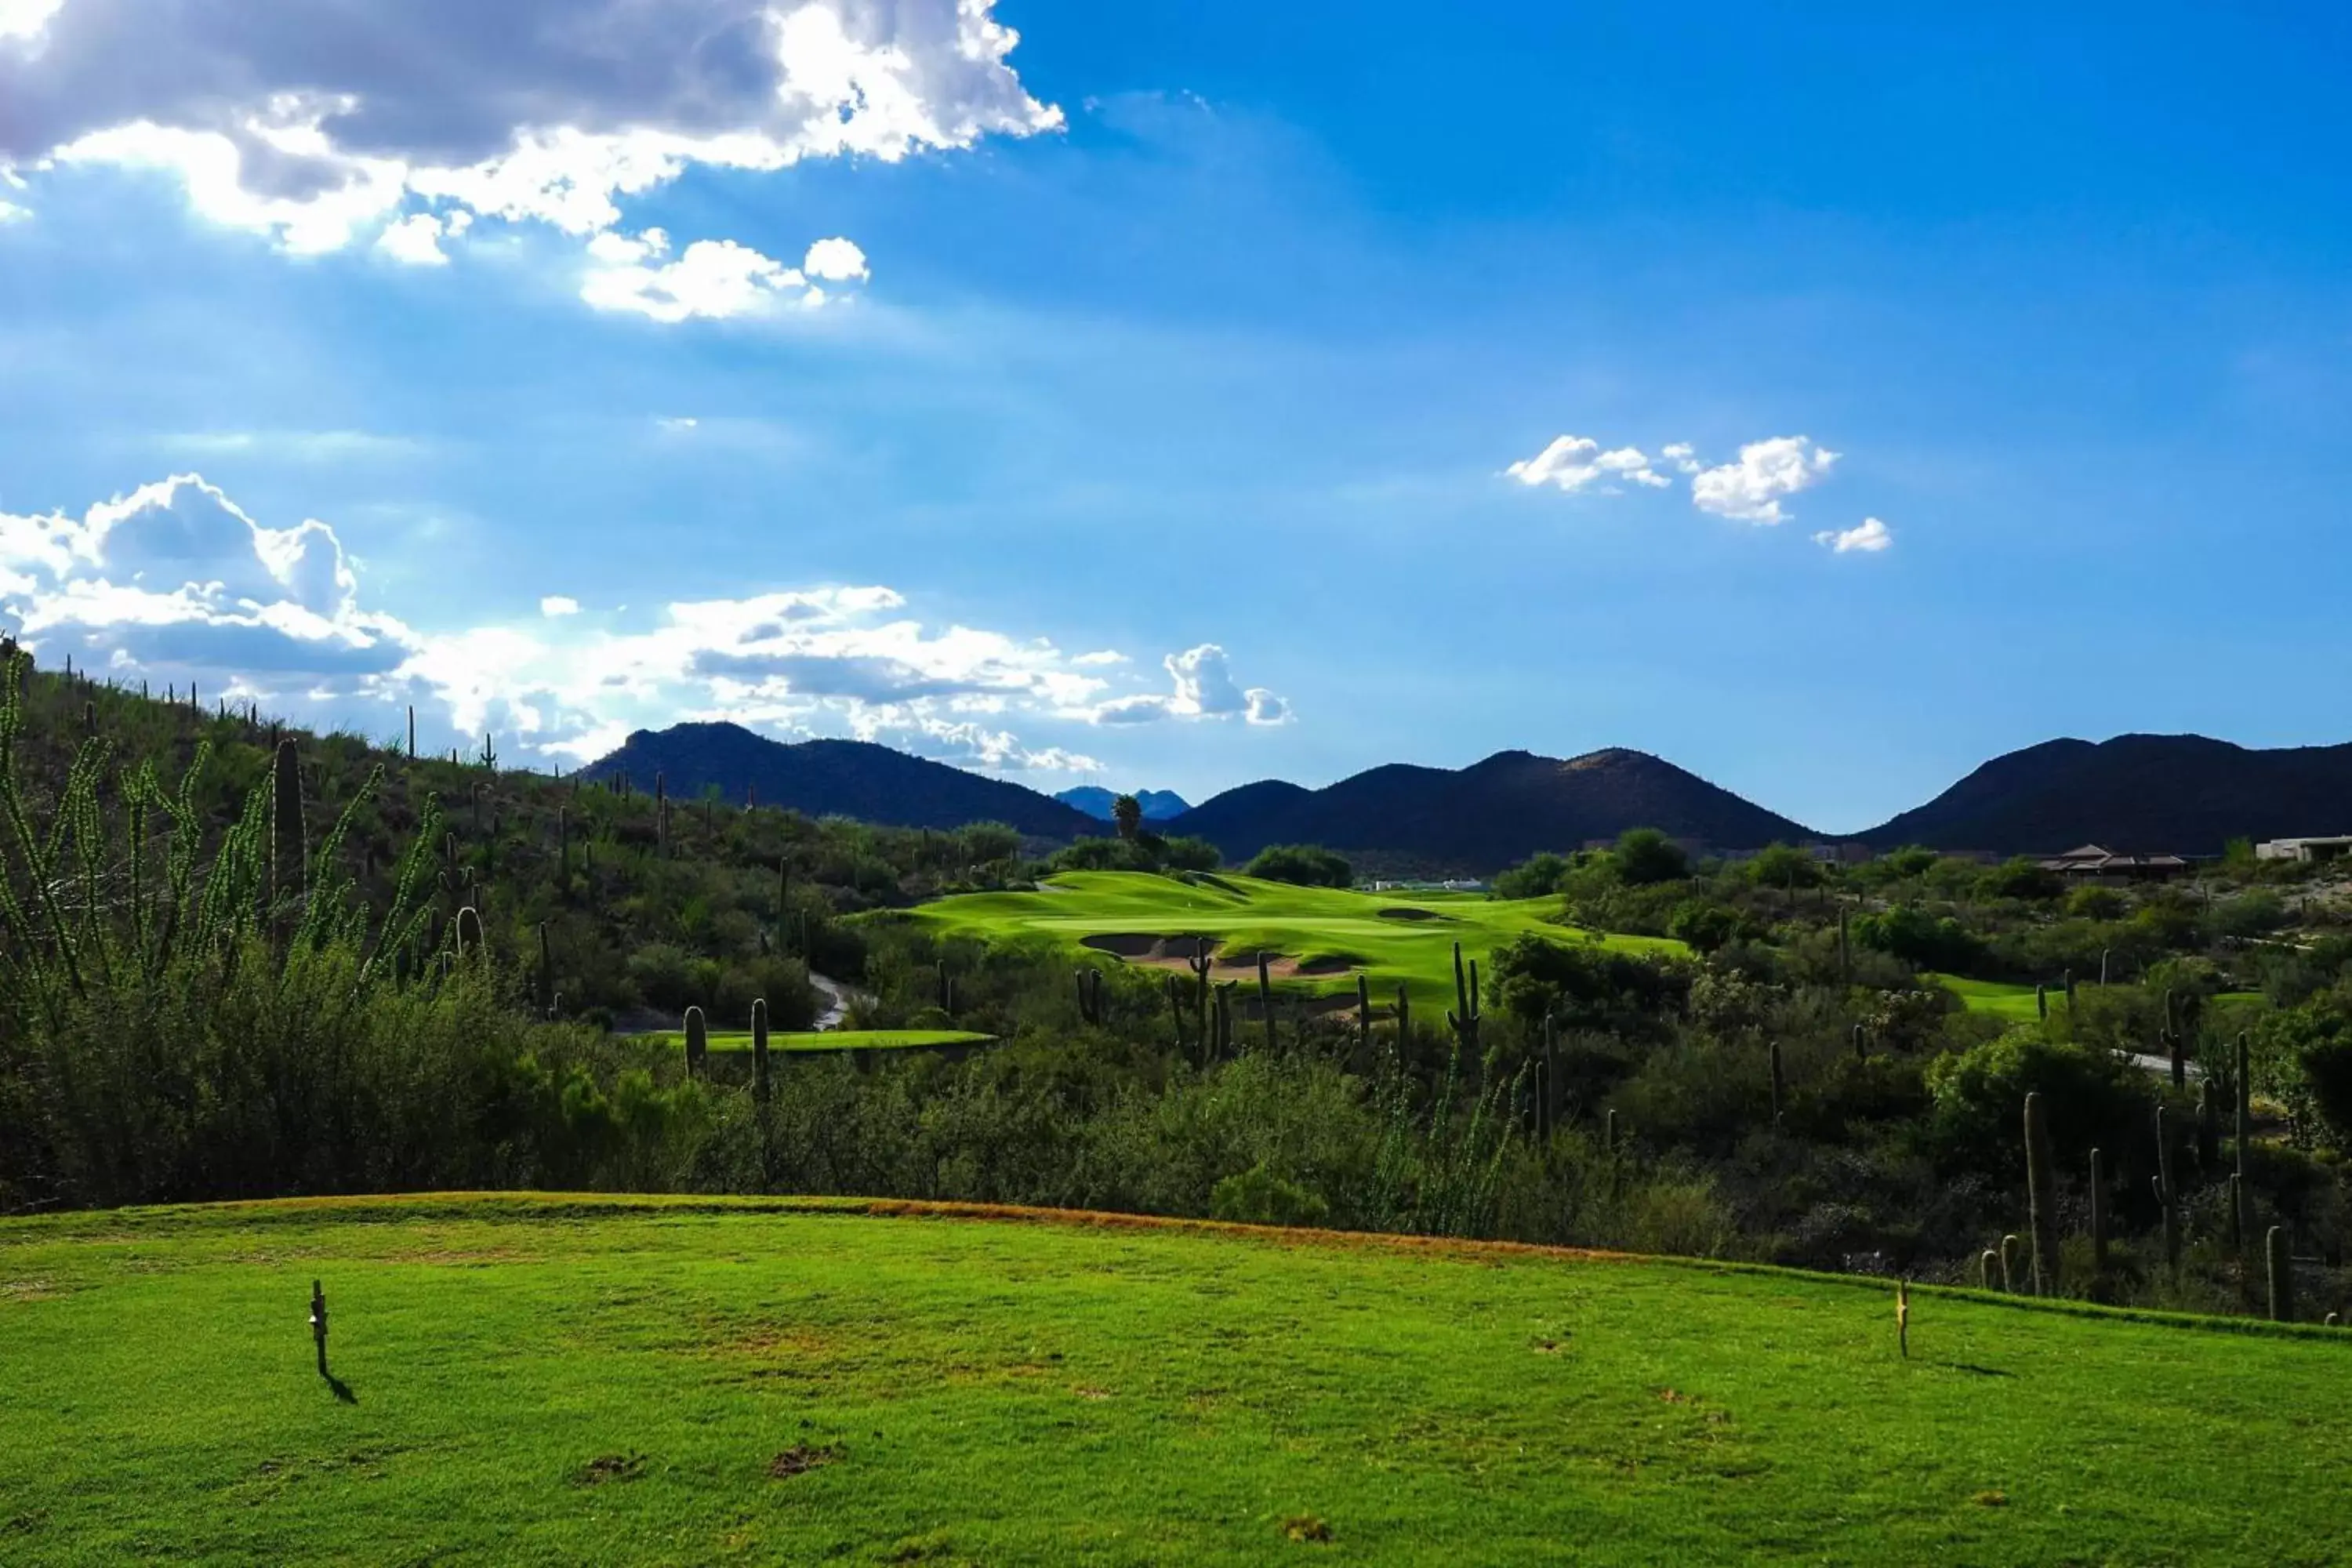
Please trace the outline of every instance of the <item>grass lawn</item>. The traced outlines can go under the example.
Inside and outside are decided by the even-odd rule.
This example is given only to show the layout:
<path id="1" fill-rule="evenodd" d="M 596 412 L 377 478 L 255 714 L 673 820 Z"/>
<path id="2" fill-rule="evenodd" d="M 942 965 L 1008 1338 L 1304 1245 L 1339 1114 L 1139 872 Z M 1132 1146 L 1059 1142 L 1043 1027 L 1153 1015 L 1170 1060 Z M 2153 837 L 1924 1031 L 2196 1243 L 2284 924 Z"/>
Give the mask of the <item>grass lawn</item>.
<path id="1" fill-rule="evenodd" d="M 1958 1293 L 1915 1292 L 1911 1359 L 1896 1358 L 1890 1292 L 1872 1282 L 1487 1247 L 1334 1239 L 1116 1221 L 949 1217 L 911 1205 L 436 1196 L 0 1220 L 0 1559 L 11 1563 L 2334 1563 L 2352 1559 L 2352 1513 L 2341 1508 L 2341 1457 L 2352 1440 L 2352 1337 L 2034 1308 Z M 311 1277 L 326 1281 L 340 1395 L 314 1373 L 305 1317 Z"/>
<path id="2" fill-rule="evenodd" d="M 1969 1010 L 1985 1012 L 2014 1021 L 2030 1021 L 2039 1016 L 2034 985 L 1967 979 L 1952 975 L 1922 973 L 1920 979 L 1939 984 L 1959 996 Z M 2210 997 L 2211 1016 L 2217 1027 L 2246 1026 L 2253 1020 L 2243 1016 L 2267 1009 L 2269 1000 L 2260 992 L 2224 992 Z M 2053 1008 L 2063 1008 L 2063 992 L 2053 985 L 2050 993 Z"/>
<path id="3" fill-rule="evenodd" d="M 894 1030 L 842 1030 L 820 1032 L 771 1032 L 770 1043 L 772 1050 L 810 1053 L 859 1049 L 887 1049 L 932 1047 L 985 1043 L 994 1037 L 968 1031 L 898 1029 Z M 748 1031 L 712 1031 L 707 1034 L 707 1044 L 711 1052 L 751 1052 L 751 1037 Z M 682 1050 L 685 1036 L 670 1031 L 647 1037 Z"/>
<path id="4" fill-rule="evenodd" d="M 1682 944 L 1661 939 L 1591 935 L 1548 921 L 1560 909 L 1558 900 L 1497 900 L 1480 896 L 1378 894 L 1297 886 L 1222 873 L 1213 885 L 1132 871 L 1063 874 L 1034 892 L 959 895 L 921 906 L 911 916 L 942 931 L 989 938 L 1040 933 L 1076 942 L 1206 935 L 1218 941 L 1228 956 L 1251 955 L 1249 965 L 1220 970 L 1217 978 L 1255 978 L 1254 954 L 1262 949 L 1299 962 L 1307 972 L 1283 977 L 1284 984 L 1352 994 L 1359 967 L 1369 974 L 1376 999 L 1386 1001 L 1402 981 L 1418 1003 L 1453 1005 L 1452 944 L 1460 941 L 1466 957 L 1484 960 L 1494 948 L 1528 931 L 1563 942 L 1591 940 L 1622 951 L 1683 952 Z"/>

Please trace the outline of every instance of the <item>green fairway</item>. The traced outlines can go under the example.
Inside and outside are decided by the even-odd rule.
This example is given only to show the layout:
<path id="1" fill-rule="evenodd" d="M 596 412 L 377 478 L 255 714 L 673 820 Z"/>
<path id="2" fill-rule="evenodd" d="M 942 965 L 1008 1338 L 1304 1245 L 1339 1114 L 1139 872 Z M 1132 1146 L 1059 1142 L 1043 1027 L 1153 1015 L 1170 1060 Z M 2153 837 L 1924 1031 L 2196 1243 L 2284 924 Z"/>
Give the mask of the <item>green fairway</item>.
<path id="1" fill-rule="evenodd" d="M 1034 892 L 961 895 L 925 904 L 912 915 L 941 931 L 989 938 L 1043 933 L 1129 960 L 1182 969 L 1194 936 L 1209 936 L 1223 954 L 1217 979 L 1255 979 L 1256 952 L 1278 953 L 1289 962 L 1275 967 L 1284 984 L 1325 992 L 1354 992 L 1358 969 L 1369 974 L 1376 996 L 1385 1000 L 1400 982 L 1409 985 L 1415 1001 L 1451 1005 L 1454 994 L 1452 948 L 1459 941 L 1466 957 L 1483 960 L 1495 947 L 1530 931 L 1559 942 L 1595 941 L 1619 950 L 1682 953 L 1682 944 L 1661 939 L 1593 935 L 1549 921 L 1560 910 L 1558 900 L 1498 900 L 1475 895 L 1377 893 L 1301 887 L 1231 874 L 1195 883 L 1136 872 L 1080 872 L 1055 877 Z"/>
<path id="2" fill-rule="evenodd" d="M 2323 1563 L 2352 1556 L 2352 1519 L 2336 1504 L 2340 1456 L 2352 1440 L 2352 1342 L 2324 1330 L 2238 1331 L 1916 1290 L 1908 1361 L 1896 1356 L 1891 1290 L 1879 1283 L 1695 1265 L 1029 1215 L 992 1220 L 816 1203 L 426 1196 L 0 1220 L 0 1558 L 12 1563 L 185 1562 L 1511 1563 L 1864 1562 Z M 305 1319 L 310 1279 L 326 1282 L 338 1394 L 316 1375 Z"/>
<path id="3" fill-rule="evenodd" d="M 878 1029 L 814 1032 L 771 1033 L 771 1049 L 800 1053 L 816 1053 L 861 1049 L 898 1049 L 965 1046 L 988 1042 L 993 1037 L 985 1034 L 956 1030 Z M 706 1044 L 714 1052 L 750 1052 L 752 1044 L 749 1031 L 709 1031 Z M 683 1034 L 669 1032 L 652 1035 L 649 1038 L 683 1048 Z"/>
<path id="4" fill-rule="evenodd" d="M 1959 996 L 1969 1010 L 1986 1013 L 2013 1021 L 2030 1021 L 2039 1016 L 2035 988 L 2033 984 L 1973 980 L 1948 974 L 1922 973 L 1920 980 L 1940 985 Z M 2260 992 L 2225 992 L 2211 996 L 2209 1001 L 2220 1027 L 2235 1027 L 2229 1020 L 2239 1015 L 2262 1011 L 2269 1006 L 2268 999 Z M 2063 1007 L 2063 993 L 2054 986 L 2050 993 L 2053 1008 Z"/>

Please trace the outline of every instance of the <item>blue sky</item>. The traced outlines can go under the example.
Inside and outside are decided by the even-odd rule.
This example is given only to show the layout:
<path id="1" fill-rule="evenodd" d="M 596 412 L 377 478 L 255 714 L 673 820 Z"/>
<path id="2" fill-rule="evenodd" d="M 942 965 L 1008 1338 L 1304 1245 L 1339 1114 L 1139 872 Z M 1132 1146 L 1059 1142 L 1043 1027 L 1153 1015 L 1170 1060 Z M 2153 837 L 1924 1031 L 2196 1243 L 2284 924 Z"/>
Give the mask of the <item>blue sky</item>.
<path id="1" fill-rule="evenodd" d="M 509 759 L 576 762 L 635 726 L 728 714 L 779 735 L 854 732 L 1054 788 L 1086 780 L 1206 793 L 1265 775 L 1319 784 L 1374 763 L 1638 746 L 1828 831 L 1860 827 L 1922 800 L 1989 755 L 2057 735 L 2192 730 L 2260 745 L 2340 742 L 2352 466 L 2352 117 L 2339 90 L 2352 19 L 2317 8 L 1979 10 L 1929 23 L 1878 6 L 1611 6 L 999 3 L 970 16 L 943 0 L 587 4 L 347 5 L 331 26 L 298 0 L 190 0 L 160 40 L 131 0 L 0 3 L 0 607 L 50 657 L 390 735 L 413 700 L 429 744 L 488 726 Z"/>

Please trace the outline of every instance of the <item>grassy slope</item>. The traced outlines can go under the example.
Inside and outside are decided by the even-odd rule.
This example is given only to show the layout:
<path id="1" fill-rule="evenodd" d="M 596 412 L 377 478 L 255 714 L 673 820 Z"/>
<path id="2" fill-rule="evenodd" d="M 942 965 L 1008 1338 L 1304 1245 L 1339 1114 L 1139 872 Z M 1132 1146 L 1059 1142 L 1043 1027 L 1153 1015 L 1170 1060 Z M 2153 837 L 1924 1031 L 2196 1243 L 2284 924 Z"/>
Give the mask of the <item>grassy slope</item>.
<path id="1" fill-rule="evenodd" d="M 2032 984 L 1976 980 L 1946 974 L 1922 973 L 1922 980 L 1939 984 L 1959 996 L 1969 1010 L 1988 1013 L 2012 1021 L 2032 1021 L 2038 1014 L 2035 986 Z M 2224 992 L 2211 998 L 2218 1027 L 2240 1026 L 2230 1022 L 2239 1014 L 2261 1012 L 2269 1003 L 2260 992 Z M 2053 1006 L 2063 1006 L 2063 997 L 2053 989 Z"/>
<path id="2" fill-rule="evenodd" d="M 1483 959 L 1493 948 L 1528 931 L 1566 942 L 1577 933 L 1545 918 L 1559 912 L 1558 900 L 1497 900 L 1476 896 L 1376 895 L 1348 890 L 1304 888 L 1234 875 L 1221 876 L 1222 889 L 1140 872 L 1093 872 L 1063 874 L 1035 892 L 961 895 L 923 905 L 913 915 L 943 931 L 992 938 L 1038 932 L 1075 942 L 1097 934 L 1211 935 L 1229 952 L 1276 952 L 1305 960 L 1344 956 L 1368 970 L 1376 996 L 1386 996 L 1400 981 L 1411 986 L 1414 1000 L 1452 1005 L 1452 943 L 1461 941 L 1466 956 Z M 1612 935 L 1601 940 L 1621 950 L 1683 952 L 1679 942 Z M 1290 982 L 1319 991 L 1354 991 L 1352 973 Z M 1414 921 L 1381 917 L 1380 910 L 1398 908 L 1429 910 L 1443 918 Z"/>
<path id="3" fill-rule="evenodd" d="M 2352 1556 L 2352 1520 L 2334 1501 L 2352 1412 L 2341 1391 L 2352 1342 L 2324 1331 L 2232 1332 L 1920 1292 L 1909 1362 L 1895 1359 L 1888 1292 L 1874 1285 L 1773 1272 L 1129 1224 L 979 1223 L 860 1215 L 838 1205 L 438 1198 L 98 1215 L 0 1225 L 0 1557 L 13 1563 L 130 1561 L 483 1562 L 1516 1562 L 1873 1561 L 2322 1563 Z M 310 1277 L 328 1281 L 343 1404 L 315 1378 L 303 1319 Z M 829 1462 L 772 1479 L 774 1457 L 805 1447 Z M 1330 1541 L 1294 1544 L 1286 1522 L 1313 1518 Z"/>
<path id="4" fill-rule="evenodd" d="M 982 1043 L 994 1037 L 985 1034 L 958 1030 L 880 1029 L 779 1033 L 771 1034 L 771 1048 L 782 1051 L 811 1053 L 866 1048 L 878 1049 L 913 1048 Z M 707 1042 L 711 1051 L 750 1051 L 752 1045 L 749 1031 L 713 1031 L 709 1032 Z M 682 1049 L 685 1037 L 681 1033 L 656 1033 L 651 1038 Z"/>

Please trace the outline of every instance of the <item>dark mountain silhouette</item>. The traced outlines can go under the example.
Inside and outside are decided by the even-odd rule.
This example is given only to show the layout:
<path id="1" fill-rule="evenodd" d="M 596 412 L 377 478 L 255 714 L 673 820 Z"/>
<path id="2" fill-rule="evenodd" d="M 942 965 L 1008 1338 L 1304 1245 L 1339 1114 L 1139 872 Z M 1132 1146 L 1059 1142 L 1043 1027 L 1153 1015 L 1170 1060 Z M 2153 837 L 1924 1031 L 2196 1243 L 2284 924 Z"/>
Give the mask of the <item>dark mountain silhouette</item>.
<path id="1" fill-rule="evenodd" d="M 1652 826 L 1716 849 L 1739 849 L 1819 837 L 1790 819 L 1775 815 L 1652 755 L 1612 748 L 1562 762 L 1517 751 L 1500 752 L 1459 772 L 1399 763 L 1375 768 L 1317 791 L 1269 780 L 1221 794 L 1168 825 L 1169 833 L 1207 838 L 1231 858 L 1243 860 L 1271 843 L 1317 843 L 1338 850 L 1381 851 L 1474 872 L 1492 872 L 1543 849 L 1566 850 L 1639 826 Z"/>
<path id="2" fill-rule="evenodd" d="M 1113 806 L 1118 792 L 1097 785 L 1085 785 L 1056 792 L 1054 798 L 1103 822 L 1113 821 Z M 1146 822 L 1165 822 L 1191 810 L 1190 804 L 1173 791 L 1148 790 L 1134 791 Z"/>
<path id="3" fill-rule="evenodd" d="M 2093 841 L 2118 853 L 2219 854 L 2232 837 L 2265 838 L 2352 832 L 2352 745 L 2256 750 L 2200 736 L 2130 734 L 2095 744 L 2076 738 L 2052 741 L 1990 760 L 1931 801 L 1858 836 L 1881 848 L 1914 843 L 1951 850 L 2053 854 Z"/>
<path id="4" fill-rule="evenodd" d="M 947 829 L 983 821 L 1001 822 L 1032 837 L 1066 840 L 1100 833 L 1097 821 L 1042 793 L 867 742 L 826 738 L 790 744 L 767 739 L 732 723 L 681 723 L 661 731 L 636 731 L 620 749 L 582 770 L 592 781 L 625 773 L 635 787 L 650 793 L 658 773 L 672 798 L 689 803 L 715 784 L 730 803 L 741 804 L 754 788 L 761 805 L 793 807 L 813 816 L 841 816 L 887 825 Z"/>

